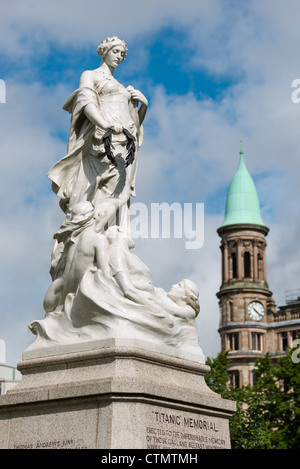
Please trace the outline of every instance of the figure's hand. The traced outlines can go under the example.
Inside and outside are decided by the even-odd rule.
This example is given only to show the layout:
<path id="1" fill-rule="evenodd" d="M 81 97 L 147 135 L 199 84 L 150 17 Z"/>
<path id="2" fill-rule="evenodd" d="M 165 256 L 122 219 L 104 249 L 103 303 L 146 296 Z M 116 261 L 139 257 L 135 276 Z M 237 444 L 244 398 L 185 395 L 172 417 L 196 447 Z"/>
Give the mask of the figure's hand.
<path id="1" fill-rule="evenodd" d="M 114 134 L 118 134 L 122 133 L 123 129 L 123 127 L 121 125 L 115 124 L 111 126 L 111 128 Z"/>
<path id="2" fill-rule="evenodd" d="M 136 100 L 140 102 L 146 106 L 148 106 L 148 102 L 146 98 L 140 91 L 135 89 L 131 86 L 128 86 L 127 89 L 131 95 L 131 99 L 134 100 Z"/>

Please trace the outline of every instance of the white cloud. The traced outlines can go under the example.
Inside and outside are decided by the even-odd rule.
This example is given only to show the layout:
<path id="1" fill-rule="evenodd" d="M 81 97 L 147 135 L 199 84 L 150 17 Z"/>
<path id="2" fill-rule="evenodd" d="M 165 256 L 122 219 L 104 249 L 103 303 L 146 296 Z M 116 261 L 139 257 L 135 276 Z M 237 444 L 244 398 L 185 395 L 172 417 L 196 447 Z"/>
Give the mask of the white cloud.
<path id="1" fill-rule="evenodd" d="M 121 0 L 115 0 L 113 6 L 106 2 L 95 0 L 87 0 L 83 2 L 76 0 L 54 0 L 50 2 L 41 2 L 37 0 L 14 0 L 1 9 L 0 30 L 0 38 L 3 50 L 10 54 L 15 54 L 17 58 L 36 53 L 47 52 L 49 45 L 49 40 L 62 45 L 70 45 L 81 48 L 87 45 L 98 43 L 107 36 L 116 35 L 129 41 L 143 34 L 155 34 L 164 24 L 174 22 L 185 25 L 201 15 L 207 18 L 212 18 L 220 2 L 219 0 L 210 1 L 206 0 L 199 2 L 195 0 L 190 0 L 188 6 L 180 2 L 169 0 L 154 0 L 150 2 L 142 2 L 135 0 L 129 0 L 125 2 Z"/>

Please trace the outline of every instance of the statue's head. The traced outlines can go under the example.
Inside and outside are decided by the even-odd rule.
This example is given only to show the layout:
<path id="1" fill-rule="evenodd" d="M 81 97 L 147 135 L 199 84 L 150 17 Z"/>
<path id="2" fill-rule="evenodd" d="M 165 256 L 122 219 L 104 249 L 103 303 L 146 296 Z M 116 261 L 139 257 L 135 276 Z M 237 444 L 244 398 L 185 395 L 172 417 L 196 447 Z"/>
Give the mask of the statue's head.
<path id="1" fill-rule="evenodd" d="M 185 287 L 186 297 L 186 302 L 195 310 L 196 314 L 196 316 L 199 314 L 200 310 L 199 295 L 199 291 L 197 285 L 192 281 L 188 279 L 184 279 L 183 282 Z"/>
<path id="2" fill-rule="evenodd" d="M 197 285 L 189 279 L 182 279 L 178 284 L 173 285 L 168 295 L 175 303 L 180 304 L 185 303 L 193 308 L 197 316 L 200 311 L 199 296 L 199 291 Z"/>
<path id="3" fill-rule="evenodd" d="M 128 237 L 128 234 L 126 230 L 119 226 L 115 225 L 109 227 L 106 231 L 106 236 L 110 244 L 117 244 L 121 241 L 124 246 L 128 247 L 128 249 L 133 249 L 135 245 L 135 244 L 132 238 Z"/>
<path id="4" fill-rule="evenodd" d="M 111 243 L 115 240 L 120 238 L 120 230 L 119 226 L 115 225 L 111 226 L 106 230 L 106 235 L 109 242 Z"/>
<path id="5" fill-rule="evenodd" d="M 69 212 L 66 217 L 66 220 L 74 224 L 84 224 L 84 223 L 92 218 L 94 214 L 94 208 L 92 204 L 88 201 L 84 201 L 76 204 Z"/>
<path id="6" fill-rule="evenodd" d="M 115 48 L 119 48 L 118 47 L 123 49 L 123 53 L 122 54 L 123 60 L 125 60 L 127 50 L 127 46 L 125 42 L 124 41 L 119 39 L 116 35 L 112 37 L 108 37 L 104 40 L 100 44 L 97 49 L 98 55 L 104 60 L 109 52 Z"/>

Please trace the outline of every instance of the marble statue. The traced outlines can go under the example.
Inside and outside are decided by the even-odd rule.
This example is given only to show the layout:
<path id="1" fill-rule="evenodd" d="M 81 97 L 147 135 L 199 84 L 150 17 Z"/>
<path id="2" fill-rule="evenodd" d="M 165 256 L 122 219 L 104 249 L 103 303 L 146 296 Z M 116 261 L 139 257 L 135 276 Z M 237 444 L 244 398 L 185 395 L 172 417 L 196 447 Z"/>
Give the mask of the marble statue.
<path id="1" fill-rule="evenodd" d="M 133 252 L 134 245 L 130 231 L 130 200 L 135 194 L 138 152 L 143 140 L 143 129 L 142 124 L 146 114 L 148 103 L 144 95 L 131 86 L 125 87 L 115 79 L 114 74 L 116 68 L 125 60 L 127 49 L 125 42 L 110 36 L 99 45 L 98 52 L 102 60 L 99 68 L 84 72 L 80 78 L 79 87 L 69 98 L 63 108 L 72 115 L 67 154 L 51 168 L 48 174 L 53 190 L 60 200 L 60 206 L 65 214 L 65 221 L 54 235 L 55 242 L 52 254 L 50 271 L 52 282 L 45 296 L 43 306 L 46 313 L 44 319 L 34 321 L 28 326 L 38 339 L 27 349 L 45 349 L 61 345 L 66 346 L 111 338 L 140 340 L 184 357 L 193 357 L 203 362 L 204 358 L 198 340 L 195 321 L 200 309 L 198 288 L 191 280 L 185 279 L 173 286 L 170 293 L 154 286 L 150 270 Z"/>

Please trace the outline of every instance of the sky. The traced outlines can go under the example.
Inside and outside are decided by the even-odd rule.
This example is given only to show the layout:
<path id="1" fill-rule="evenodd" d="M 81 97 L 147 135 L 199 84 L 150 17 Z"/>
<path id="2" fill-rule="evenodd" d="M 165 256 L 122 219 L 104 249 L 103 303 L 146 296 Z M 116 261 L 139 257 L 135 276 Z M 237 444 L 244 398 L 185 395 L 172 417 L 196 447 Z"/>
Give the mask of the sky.
<path id="1" fill-rule="evenodd" d="M 241 140 L 247 167 L 254 180 L 260 201 L 262 218 L 269 228 L 267 254 L 268 283 L 277 306 L 284 305 L 286 290 L 300 289 L 299 247 L 300 217 L 300 138 L 300 94 L 299 29 L 300 3 L 296 0 L 250 0 L 246 1 L 206 0 L 153 0 L 149 2 L 116 0 L 112 3 L 100 0 L 49 0 L 0 0 L 0 109 L 0 227 L 0 340 L 6 345 L 6 363 L 15 366 L 22 358 L 23 351 L 35 338 L 27 327 L 30 322 L 44 317 L 43 298 L 50 284 L 49 268 L 54 234 L 63 222 L 63 215 L 46 174 L 53 164 L 66 154 L 71 116 L 61 108 L 78 85 L 81 72 L 100 66 L 97 47 L 105 37 L 116 35 L 128 44 L 127 58 L 115 72 L 115 76 L 124 86 L 133 85 L 147 97 L 149 106 L 144 125 L 144 142 L 140 149 L 135 203 L 149 208 L 158 203 L 189 205 L 194 210 L 204 204 L 204 222 L 200 226 L 205 241 L 195 249 L 187 249 L 186 237 L 135 238 L 135 252 L 151 269 L 155 285 L 167 289 L 183 278 L 190 278 L 199 286 L 201 310 L 197 322 L 200 344 L 205 355 L 213 357 L 220 351 L 218 302 L 216 294 L 221 284 L 221 265 L 220 240 L 216 231 L 223 221 L 227 190 L 238 165 Z"/>

